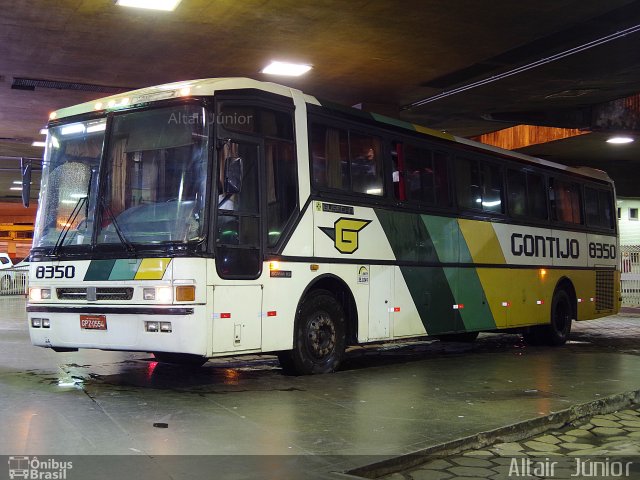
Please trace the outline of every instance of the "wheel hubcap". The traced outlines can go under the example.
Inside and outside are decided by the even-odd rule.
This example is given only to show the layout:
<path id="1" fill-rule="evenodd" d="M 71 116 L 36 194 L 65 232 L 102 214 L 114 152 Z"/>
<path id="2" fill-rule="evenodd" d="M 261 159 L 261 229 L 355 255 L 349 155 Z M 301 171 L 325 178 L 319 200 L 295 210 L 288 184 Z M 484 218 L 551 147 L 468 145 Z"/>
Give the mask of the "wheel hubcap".
<path id="1" fill-rule="evenodd" d="M 336 338 L 336 332 L 333 323 L 327 314 L 319 314 L 310 320 L 308 327 L 307 343 L 310 353 L 316 358 L 321 359 L 331 354 L 335 348 Z"/>

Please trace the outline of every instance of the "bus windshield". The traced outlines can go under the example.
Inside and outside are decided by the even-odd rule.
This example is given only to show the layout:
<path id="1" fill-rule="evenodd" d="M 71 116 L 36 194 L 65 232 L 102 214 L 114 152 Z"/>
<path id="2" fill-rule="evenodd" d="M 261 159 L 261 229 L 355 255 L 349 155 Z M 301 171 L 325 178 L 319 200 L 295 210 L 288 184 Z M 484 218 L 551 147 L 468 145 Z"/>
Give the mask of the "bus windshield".
<path id="1" fill-rule="evenodd" d="M 41 204 L 35 230 L 34 247 L 63 247 L 69 245 L 90 245 L 95 237 L 96 244 L 123 244 L 129 248 L 135 244 L 150 244 L 198 241 L 204 237 L 204 198 L 206 190 L 208 134 L 207 117 L 202 106 L 181 105 L 113 115 L 109 129 L 108 144 L 104 146 L 106 119 L 79 122 L 50 128 L 43 170 Z"/>
<path id="2" fill-rule="evenodd" d="M 109 138 L 108 155 L 103 167 L 104 189 L 98 206 L 102 221 L 98 229 L 97 244 L 119 243 L 138 244 L 197 241 L 203 237 L 208 138 L 205 112 L 202 107 L 194 105 L 183 105 L 123 114 L 114 118 Z"/>
<path id="3" fill-rule="evenodd" d="M 105 133 L 106 119 L 79 122 L 53 127 L 48 130 L 47 147 L 43 163 L 42 181 L 38 212 L 34 234 L 34 247 L 52 247 L 59 242 L 66 244 L 70 242 L 78 245 L 89 244 L 91 240 L 89 224 L 95 216 L 95 206 L 96 194 L 91 199 L 89 194 L 92 188 L 96 192 L 98 166 L 102 155 Z M 62 240 L 62 235 L 68 230 L 70 234 Z"/>

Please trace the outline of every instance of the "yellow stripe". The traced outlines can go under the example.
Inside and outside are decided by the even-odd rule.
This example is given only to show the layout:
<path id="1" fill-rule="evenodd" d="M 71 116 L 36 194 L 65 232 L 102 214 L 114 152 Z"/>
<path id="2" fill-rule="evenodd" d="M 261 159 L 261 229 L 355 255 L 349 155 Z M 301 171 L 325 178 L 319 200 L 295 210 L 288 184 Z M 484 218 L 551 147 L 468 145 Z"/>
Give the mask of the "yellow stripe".
<path id="1" fill-rule="evenodd" d="M 161 280 L 170 262 L 171 258 L 150 258 L 142 260 L 135 276 L 135 280 Z"/>
<path id="2" fill-rule="evenodd" d="M 474 263 L 495 264 L 505 264 L 506 262 L 499 242 L 491 223 L 487 222 L 459 219 L 458 221 L 461 232 L 466 242 L 469 252 Z"/>

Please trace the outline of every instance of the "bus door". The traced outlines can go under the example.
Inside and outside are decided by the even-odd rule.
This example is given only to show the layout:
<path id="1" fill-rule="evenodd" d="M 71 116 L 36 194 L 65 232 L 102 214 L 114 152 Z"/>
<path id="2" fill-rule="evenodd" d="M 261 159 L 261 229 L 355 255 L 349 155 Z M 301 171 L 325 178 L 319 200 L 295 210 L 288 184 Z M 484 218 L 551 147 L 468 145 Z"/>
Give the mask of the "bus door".
<path id="1" fill-rule="evenodd" d="M 387 339 L 393 336 L 390 321 L 394 307 L 393 294 L 394 266 L 371 265 L 369 279 L 370 286 L 369 291 L 369 329 L 368 340 Z"/>
<path id="2" fill-rule="evenodd" d="M 262 270 L 262 231 L 260 190 L 262 143 L 254 141 L 227 139 L 219 147 L 218 154 L 216 227 L 215 261 L 217 273 L 222 281 L 214 285 L 213 298 L 214 313 L 213 324 L 213 353 L 260 349 L 261 345 L 261 324 L 262 286 L 256 281 Z"/>

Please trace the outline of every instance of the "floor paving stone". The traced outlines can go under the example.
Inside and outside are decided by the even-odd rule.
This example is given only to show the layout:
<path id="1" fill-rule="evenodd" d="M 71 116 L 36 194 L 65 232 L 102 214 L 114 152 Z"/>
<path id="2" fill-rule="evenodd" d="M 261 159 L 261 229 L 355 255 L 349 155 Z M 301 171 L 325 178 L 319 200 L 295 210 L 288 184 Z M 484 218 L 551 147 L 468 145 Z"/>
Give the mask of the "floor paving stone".
<path id="1" fill-rule="evenodd" d="M 602 418 L 593 418 L 590 423 L 598 427 L 616 428 L 620 428 L 620 424 L 616 421 L 614 421 L 610 419 Z"/>
<path id="2" fill-rule="evenodd" d="M 493 466 L 493 463 L 490 461 L 465 457 L 452 458 L 452 462 L 460 466 L 471 467 L 476 467 L 489 468 Z"/>
<path id="3" fill-rule="evenodd" d="M 561 440 L 555 436 L 551 435 L 544 435 L 536 438 L 536 442 L 537 441 L 550 444 L 555 445 L 561 442 Z"/>
<path id="4" fill-rule="evenodd" d="M 450 472 L 459 477 L 468 477 L 476 479 L 481 478 L 487 478 L 495 474 L 490 468 L 470 467 L 464 467 L 460 466 L 458 467 L 454 467 L 448 470 Z"/>
<path id="5" fill-rule="evenodd" d="M 445 471 L 439 470 L 417 470 L 410 473 L 410 478 L 414 480 L 445 480 L 450 478 L 454 475 Z"/>
<path id="6" fill-rule="evenodd" d="M 560 446 L 564 449 L 575 451 L 576 450 L 583 450 L 591 448 L 592 446 L 591 444 L 583 443 L 562 443 Z"/>
<path id="7" fill-rule="evenodd" d="M 580 429 L 574 429 L 566 431 L 565 434 L 566 435 L 583 438 L 588 437 L 592 437 L 593 435 L 591 432 L 586 429 L 578 428 Z"/>
<path id="8" fill-rule="evenodd" d="M 535 440 L 524 443 L 526 447 L 537 452 L 556 452 L 560 450 L 559 446 L 541 442 L 536 440 Z"/>
<path id="9" fill-rule="evenodd" d="M 601 427 L 597 427 L 592 430 L 592 431 L 595 435 L 600 436 L 611 436 L 620 435 L 625 433 L 623 429 L 619 428 Z"/>

